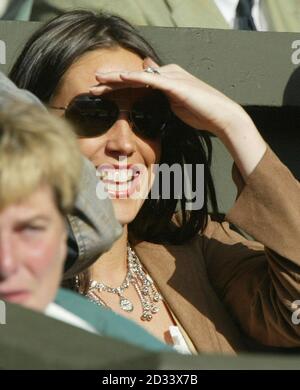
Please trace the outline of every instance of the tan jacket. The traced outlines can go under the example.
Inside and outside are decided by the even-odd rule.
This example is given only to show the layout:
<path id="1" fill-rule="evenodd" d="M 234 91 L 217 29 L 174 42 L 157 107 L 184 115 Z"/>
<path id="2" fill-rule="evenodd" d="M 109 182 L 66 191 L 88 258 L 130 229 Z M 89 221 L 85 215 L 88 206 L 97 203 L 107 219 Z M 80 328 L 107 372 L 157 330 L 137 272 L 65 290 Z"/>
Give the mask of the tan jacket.
<path id="1" fill-rule="evenodd" d="M 260 242 L 249 241 L 229 228 L 228 222 L 222 224 L 210 221 L 203 236 L 199 235 L 186 245 L 170 245 L 164 246 L 146 242 L 137 243 L 134 247 L 141 261 L 154 279 L 164 298 L 199 352 L 233 353 L 245 349 L 244 338 L 241 329 L 249 336 L 264 345 L 282 347 L 300 347 L 300 325 L 294 325 L 292 321 L 293 308 L 291 302 L 300 299 L 300 184 L 280 161 L 269 147 L 245 185 L 238 173 L 237 182 L 240 194 L 235 204 L 226 217 L 228 221 L 238 226 Z"/>
<path id="2" fill-rule="evenodd" d="M 47 20 L 60 14 L 65 11 L 79 8 L 83 8 L 98 11 L 104 11 L 118 14 L 134 24 L 170 27 L 193 27 L 216 28 L 228 29 L 229 27 L 213 0 L 153 0 L 149 1 L 145 0 L 39 0 L 34 2 L 31 18 L 33 20 Z M 261 0 L 263 10 L 269 26 L 269 31 L 284 31 L 295 32 L 300 31 L 300 13 L 299 0 Z"/>

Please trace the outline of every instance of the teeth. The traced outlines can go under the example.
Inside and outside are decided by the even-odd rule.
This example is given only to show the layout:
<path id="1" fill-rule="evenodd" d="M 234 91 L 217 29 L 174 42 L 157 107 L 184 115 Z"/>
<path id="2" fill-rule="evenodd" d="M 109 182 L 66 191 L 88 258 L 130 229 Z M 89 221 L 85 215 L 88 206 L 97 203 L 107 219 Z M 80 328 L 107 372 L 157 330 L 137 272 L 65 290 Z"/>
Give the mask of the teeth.
<path id="1" fill-rule="evenodd" d="M 107 175 L 107 179 L 113 181 L 117 181 L 117 173 L 119 172 L 113 171 L 108 171 Z"/>
<path id="2" fill-rule="evenodd" d="M 133 170 L 131 169 L 127 170 L 122 170 L 121 173 L 119 181 L 128 181 L 132 179 L 133 177 Z"/>
<path id="3" fill-rule="evenodd" d="M 100 172 L 100 179 L 104 180 L 115 181 L 113 182 L 125 183 L 131 181 L 134 177 L 138 176 L 139 173 L 135 172 L 135 174 L 132 169 L 127 169 L 129 170 L 124 169 L 120 170 L 115 170 L 109 169 L 111 170 L 105 171 L 104 170 Z"/>
<path id="4" fill-rule="evenodd" d="M 108 191 L 115 192 L 127 191 L 128 189 L 128 185 L 127 183 L 121 184 L 115 185 L 117 184 L 107 183 L 107 187 Z"/>

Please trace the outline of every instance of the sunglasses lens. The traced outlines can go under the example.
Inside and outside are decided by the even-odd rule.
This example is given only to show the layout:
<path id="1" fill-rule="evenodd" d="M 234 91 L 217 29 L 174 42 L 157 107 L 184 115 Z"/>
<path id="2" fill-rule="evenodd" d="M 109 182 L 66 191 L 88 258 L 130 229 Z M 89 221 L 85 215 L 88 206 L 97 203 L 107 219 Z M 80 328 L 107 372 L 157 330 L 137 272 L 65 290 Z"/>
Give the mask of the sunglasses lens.
<path id="1" fill-rule="evenodd" d="M 118 107 L 112 102 L 95 96 L 87 95 L 80 95 L 73 100 L 66 111 L 66 118 L 71 121 L 75 128 L 76 132 L 79 137 L 96 137 L 106 132 L 114 123 L 118 116 Z"/>
<path id="2" fill-rule="evenodd" d="M 143 98 L 144 99 L 135 103 L 131 114 L 132 116 L 132 120 L 136 129 L 135 129 L 141 136 L 146 138 L 155 139 L 162 135 L 166 124 L 168 119 L 169 111 L 169 107 L 168 102 L 166 98 L 163 94 L 157 92 Z"/>
<path id="3" fill-rule="evenodd" d="M 69 105 L 65 113 L 66 117 L 75 127 L 76 134 L 80 137 L 88 137 L 86 138 L 96 137 L 103 134 L 112 127 L 119 115 L 119 108 L 114 102 L 103 98 L 87 94 L 82 94 L 74 98 Z M 160 92 L 156 91 L 144 97 L 134 104 L 131 114 L 131 119 L 134 125 L 134 130 L 142 137 L 151 139 L 155 139 L 162 135 L 170 112 L 167 98 Z"/>

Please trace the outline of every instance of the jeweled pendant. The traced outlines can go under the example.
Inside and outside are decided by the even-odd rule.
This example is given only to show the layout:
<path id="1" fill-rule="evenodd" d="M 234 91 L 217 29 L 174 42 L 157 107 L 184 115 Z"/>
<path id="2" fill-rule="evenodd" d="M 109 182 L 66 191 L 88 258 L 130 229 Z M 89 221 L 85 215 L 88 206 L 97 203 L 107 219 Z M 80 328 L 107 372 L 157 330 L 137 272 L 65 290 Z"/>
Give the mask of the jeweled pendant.
<path id="1" fill-rule="evenodd" d="M 132 302 L 125 298 L 120 297 L 120 303 L 119 301 L 120 306 L 124 311 L 129 312 L 133 311 L 133 307 L 134 309 Z"/>

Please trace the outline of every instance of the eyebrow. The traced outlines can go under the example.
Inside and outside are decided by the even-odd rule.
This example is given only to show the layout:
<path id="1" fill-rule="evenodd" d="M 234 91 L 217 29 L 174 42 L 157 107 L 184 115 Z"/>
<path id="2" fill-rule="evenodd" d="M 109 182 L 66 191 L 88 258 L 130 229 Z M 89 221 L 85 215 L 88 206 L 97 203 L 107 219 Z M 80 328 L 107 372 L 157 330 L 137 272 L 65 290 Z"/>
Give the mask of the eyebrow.
<path id="1" fill-rule="evenodd" d="M 49 222 L 50 220 L 51 219 L 47 216 L 43 215 L 33 215 L 35 216 L 31 216 L 22 218 L 18 221 L 17 220 L 17 224 L 21 224 L 20 225 L 29 223 L 38 222 Z"/>

